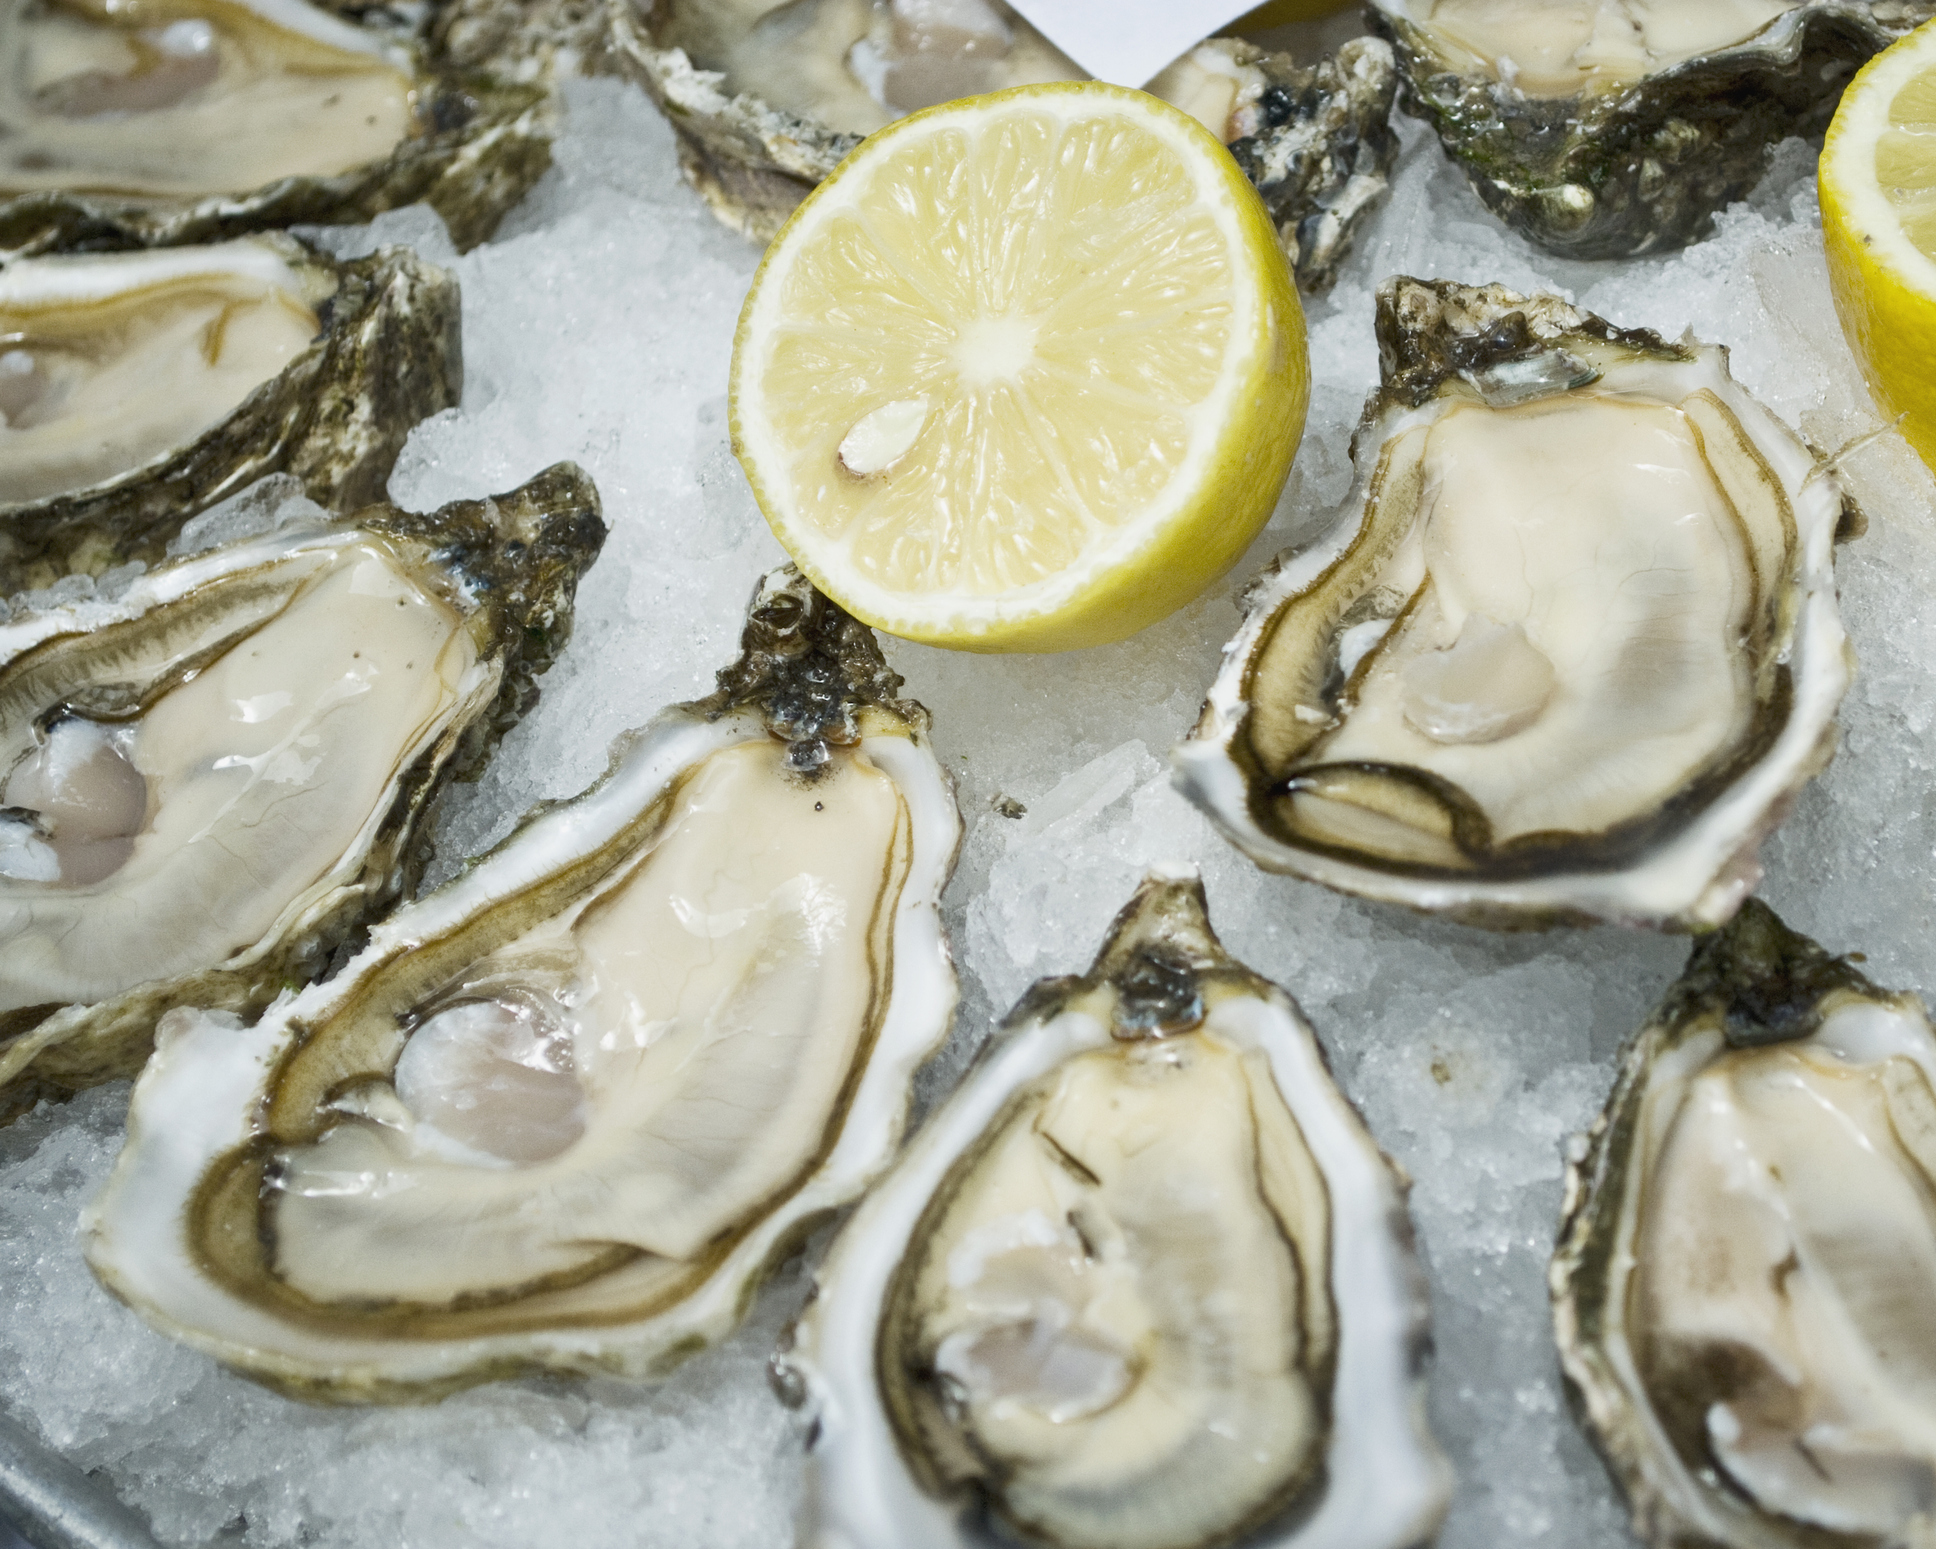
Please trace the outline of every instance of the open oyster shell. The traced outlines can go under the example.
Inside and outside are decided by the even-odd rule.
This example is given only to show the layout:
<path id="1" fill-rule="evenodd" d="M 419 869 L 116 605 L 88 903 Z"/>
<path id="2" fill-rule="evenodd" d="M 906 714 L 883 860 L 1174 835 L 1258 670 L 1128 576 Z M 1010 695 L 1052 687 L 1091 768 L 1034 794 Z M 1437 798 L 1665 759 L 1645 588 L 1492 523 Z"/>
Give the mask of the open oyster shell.
<path id="1" fill-rule="evenodd" d="M 1395 277 L 1379 288 L 1378 325 L 1383 379 L 1352 442 L 1357 479 L 1343 517 L 1329 534 L 1260 578 L 1196 728 L 1173 754 L 1176 782 L 1257 864 L 1366 896 L 1503 928 L 1601 920 L 1698 928 L 1726 920 L 1759 878 L 1756 849 L 1835 748 L 1835 715 L 1852 667 L 1833 582 L 1833 544 L 1862 520 L 1831 469 L 1728 374 L 1724 348 L 1620 329 L 1551 297 Z"/>
<path id="2" fill-rule="evenodd" d="M 1557 1340 L 1578 1408 L 1629 1500 L 1637 1532 L 1653 1544 L 1765 1549 L 1909 1545 L 1928 1542 L 1936 1446 L 1936 1341 L 1928 1315 L 1936 1263 L 1936 1034 L 1916 996 L 1886 993 L 1751 900 L 1728 927 L 1696 945 L 1684 975 L 1630 1046 L 1605 1111 L 1568 1169 L 1564 1218 L 1551 1272 Z"/>
<path id="3" fill-rule="evenodd" d="M 175 0 L 140 8 L 98 0 L 0 0 L 0 256 L 216 241 L 291 222 L 350 223 L 420 200 L 438 209 L 460 251 L 482 242 L 549 164 L 555 111 L 544 85 L 462 68 L 429 44 L 402 44 L 392 28 L 360 25 L 299 0 Z"/>
<path id="4" fill-rule="evenodd" d="M 399 247 L 341 263 L 276 233 L 208 247 L 19 260 L 0 275 L 0 596 L 136 560 L 156 565 L 187 519 L 268 474 L 291 473 L 320 504 L 346 511 L 380 500 L 401 446 L 415 423 L 458 402 L 462 383 L 459 292 L 454 277 Z"/>
<path id="5" fill-rule="evenodd" d="M 771 240 L 797 203 L 869 133 L 908 109 L 883 106 L 848 64 L 857 45 L 877 51 L 869 75 L 893 68 L 887 37 L 902 22 L 887 0 L 647 0 L 613 0 L 612 41 L 619 67 L 643 85 L 675 130 L 684 175 L 725 223 L 760 243 Z M 1212 39 L 1167 69 L 1148 88 L 1205 119 L 1224 139 L 1266 202 L 1304 289 L 1328 285 L 1360 219 L 1383 195 L 1398 143 L 1388 124 L 1397 84 L 1391 54 L 1384 41 L 1365 37 L 1308 66 L 1236 39 Z M 913 82 L 904 89 L 909 107 L 1031 81 L 1082 78 L 1084 73 L 1002 5 L 968 1 L 989 32 L 958 43 L 962 56 L 937 83 Z M 908 58 L 916 63 L 942 50 L 910 42 Z"/>
<path id="6" fill-rule="evenodd" d="M 204 1013 L 172 1013 L 134 1096 L 127 1146 L 85 1225 L 88 1259 L 103 1282 L 159 1328 L 297 1396 L 340 1401 L 416 1399 L 521 1370 L 605 1371 L 651 1379 L 732 1329 L 767 1267 L 871 1182 L 899 1145 L 915 1069 L 946 1036 L 956 991 L 938 905 L 959 842 L 959 816 L 918 705 L 903 700 L 869 633 L 787 569 L 770 576 L 755 597 L 741 657 L 708 700 L 672 708 L 618 744 L 610 773 L 576 799 L 547 807 L 448 886 L 395 912 L 336 976 L 280 1003 L 246 1032 Z"/>
<path id="7" fill-rule="evenodd" d="M 1507 224 L 1559 256 L 1615 259 L 1671 250 L 1708 234 L 1716 211 L 1747 195 L 1761 178 L 1776 143 L 1790 135 L 1820 137 L 1856 68 L 1936 11 L 1930 0 L 1570 0 L 1369 0 L 1368 19 L 1394 46 L 1408 110 L 1429 121 L 1482 200 Z"/>
<path id="8" fill-rule="evenodd" d="M 1194 873 L 1154 874 L 1122 912 L 1088 974 L 1039 981 L 836 1240 L 775 1379 L 813 1417 L 805 1543 L 815 1549 L 943 1549 L 1010 1540 L 1062 1549 L 1198 1549 L 1240 1541 L 1257 1549 L 1400 1549 L 1430 1541 L 1449 1500 L 1450 1478 L 1424 1420 L 1422 1371 L 1427 1313 L 1399 1176 L 1331 1080 L 1319 1044 L 1287 995 L 1229 958 L 1210 929 Z"/>
<path id="9" fill-rule="evenodd" d="M 0 625 L 0 1116 L 140 1068 L 160 1014 L 185 1003 L 248 1016 L 326 967 L 334 950 L 415 884 L 425 857 L 428 811 L 448 779 L 475 774 L 497 739 L 537 698 L 533 682 L 569 634 L 575 588 L 605 537 L 595 488 L 575 465 L 561 463 L 512 493 L 418 515 L 379 505 L 341 522 L 298 527 L 178 560 L 136 580 L 116 601 L 79 603 Z"/>

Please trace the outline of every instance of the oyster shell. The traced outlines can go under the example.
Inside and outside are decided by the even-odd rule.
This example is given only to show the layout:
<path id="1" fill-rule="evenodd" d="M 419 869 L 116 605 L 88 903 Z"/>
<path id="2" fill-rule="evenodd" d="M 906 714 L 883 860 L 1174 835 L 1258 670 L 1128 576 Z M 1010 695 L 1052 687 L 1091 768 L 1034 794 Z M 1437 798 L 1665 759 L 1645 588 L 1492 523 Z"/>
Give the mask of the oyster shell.
<path id="1" fill-rule="evenodd" d="M 400 448 L 415 423 L 459 401 L 462 377 L 458 287 L 453 277 L 400 247 L 339 263 L 279 233 L 209 247 L 21 260 L 0 271 L 0 596 L 136 560 L 158 564 L 185 521 L 209 506 L 271 473 L 291 473 L 322 504 L 347 511 L 380 499 Z"/>
<path id="2" fill-rule="evenodd" d="M 391 208 L 423 200 L 438 209 L 460 251 L 483 240 L 549 164 L 554 111 L 543 85 L 460 71 L 427 48 L 404 47 L 378 26 L 361 27 L 300 0 L 168 0 L 158 7 L 122 5 L 113 0 L 0 0 L 0 256 L 215 241 L 282 224 L 359 222 Z"/>
<path id="3" fill-rule="evenodd" d="M 1618 1082 L 1582 1153 L 1569 1164 L 1564 1219 L 1551 1273 L 1557 1339 L 1578 1406 L 1632 1507 L 1637 1532 L 1655 1544 L 1780 1549 L 1928 1543 L 1936 1462 L 1936 1343 L 1928 1313 L 1936 1268 L 1936 1033 L 1914 995 L 1886 993 L 1751 900 L 1728 927 L 1696 945 L 1685 974 L 1626 1052 Z"/>
<path id="4" fill-rule="evenodd" d="M 835 1242 L 777 1379 L 813 1415 L 806 1544 L 854 1549 L 963 1546 L 1010 1538 L 1060 1549 L 1200 1549 L 1211 1544 L 1397 1549 L 1430 1541 L 1449 1499 L 1450 1478 L 1423 1418 L 1426 1295 L 1413 1256 L 1402 1181 L 1330 1078 L 1317 1041 L 1286 994 L 1230 959 L 1211 932 L 1194 873 L 1155 874 L 1124 909 L 1087 975 L 1039 981 Z"/>
<path id="5" fill-rule="evenodd" d="M 901 699 L 870 635 L 788 569 L 770 576 L 755 598 L 741 658 L 709 700 L 673 708 L 619 743 L 610 773 L 580 797 L 544 810 L 450 885 L 394 913 L 335 977 L 279 1004 L 246 1033 L 205 1014 L 174 1012 L 134 1096 L 128 1144 L 85 1227 L 89 1260 L 101 1280 L 157 1327 L 295 1395 L 343 1401 L 418 1398 L 528 1368 L 655 1377 L 736 1324 L 765 1268 L 871 1181 L 898 1146 L 915 1069 L 946 1035 L 956 991 L 938 905 L 959 839 L 959 817 L 918 706 Z"/>
<path id="6" fill-rule="evenodd" d="M 773 237 L 798 202 L 870 132 L 913 108 L 1002 86 L 1085 75 L 998 0 L 957 0 L 942 6 L 843 0 L 614 0 L 612 41 L 619 66 L 647 90 L 675 130 L 684 175 L 725 223 L 762 244 Z M 1361 217 L 1382 195 L 1398 143 L 1388 124 L 1397 83 L 1390 53 L 1383 41 L 1366 37 L 1309 66 L 1234 38 L 1209 40 L 1165 70 L 1148 87 L 1207 122 L 1228 144 L 1270 210 L 1302 287 L 1328 285 Z"/>
<path id="7" fill-rule="evenodd" d="M 302 526 L 175 561 L 136 580 L 117 601 L 76 604 L 0 625 L 0 1115 L 139 1069 L 161 1012 L 188 1003 L 246 1015 L 323 969 L 335 949 L 415 883 L 430 805 L 449 778 L 475 773 L 497 739 L 537 697 L 533 682 L 568 636 L 576 583 L 604 541 L 595 488 L 576 466 L 562 463 L 507 496 L 452 504 L 427 517 L 378 506 L 342 522 Z"/>
<path id="8" fill-rule="evenodd" d="M 1861 525 L 1832 470 L 1728 375 L 1724 348 L 1615 328 L 1552 297 L 1397 278 L 1380 287 L 1377 318 L 1384 379 L 1353 440 L 1356 481 L 1342 521 L 1313 547 L 1283 559 L 1258 582 L 1197 726 L 1173 754 L 1176 782 L 1256 863 L 1355 893 L 1499 927 L 1603 920 L 1697 927 L 1725 921 L 1759 878 L 1756 848 L 1834 751 L 1836 711 L 1852 668 L 1833 583 L 1833 542 Z"/>
<path id="9" fill-rule="evenodd" d="M 1407 110 L 1429 121 L 1482 200 L 1509 225 L 1557 255 L 1579 258 L 1618 258 L 1671 250 L 1708 234 L 1716 211 L 1748 194 L 1764 174 L 1775 144 L 1792 134 L 1819 138 L 1857 67 L 1936 11 L 1930 0 L 1733 0 L 1700 4 L 1668 0 L 1370 0 L 1369 20 L 1395 46 Z"/>

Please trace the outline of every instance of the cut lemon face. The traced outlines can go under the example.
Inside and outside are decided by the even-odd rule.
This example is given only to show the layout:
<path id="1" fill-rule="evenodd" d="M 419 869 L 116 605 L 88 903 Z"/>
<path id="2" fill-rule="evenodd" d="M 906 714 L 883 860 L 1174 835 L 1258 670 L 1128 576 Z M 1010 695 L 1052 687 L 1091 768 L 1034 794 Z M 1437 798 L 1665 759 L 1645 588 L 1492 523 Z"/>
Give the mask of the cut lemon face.
<path id="1" fill-rule="evenodd" d="M 1818 175 L 1832 292 L 1845 335 L 1885 413 L 1901 419 L 1903 432 L 1928 465 L 1936 469 L 1936 272 L 1936 24 L 1920 27 L 1867 64 L 1846 90 L 1827 137 Z"/>
<path id="2" fill-rule="evenodd" d="M 1084 81 L 1027 87 L 944 105 L 896 122 L 864 142 L 799 208 L 768 250 L 741 315 L 732 364 L 733 445 L 775 535 L 817 586 L 865 622 L 913 640 L 979 650 L 1056 650 L 1120 639 L 1191 600 L 1239 557 L 1275 505 L 1301 432 L 1309 391 L 1302 312 L 1267 212 L 1222 145 L 1190 117 L 1144 94 Z"/>

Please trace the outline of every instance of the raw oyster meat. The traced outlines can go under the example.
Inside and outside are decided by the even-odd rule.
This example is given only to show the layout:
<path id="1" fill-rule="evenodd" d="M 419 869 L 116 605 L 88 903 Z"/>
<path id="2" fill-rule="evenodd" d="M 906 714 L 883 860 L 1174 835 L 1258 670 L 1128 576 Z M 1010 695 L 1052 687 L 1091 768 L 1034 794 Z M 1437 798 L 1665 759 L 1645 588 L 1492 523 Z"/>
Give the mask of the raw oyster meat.
<path id="1" fill-rule="evenodd" d="M 84 1229 L 95 1273 L 155 1326 L 291 1393 L 341 1402 L 417 1398 L 529 1368 L 655 1377 L 735 1325 L 765 1269 L 871 1181 L 899 1145 L 915 1069 L 946 1037 L 956 989 L 938 906 L 959 840 L 959 816 L 918 705 L 901 700 L 870 634 L 787 569 L 768 578 L 754 599 L 742 656 L 709 700 L 673 708 L 619 743 L 610 773 L 577 799 L 544 809 L 453 883 L 390 916 L 335 977 L 279 1004 L 246 1033 L 202 1012 L 173 1012 L 134 1097 L 128 1144 Z"/>
<path id="2" fill-rule="evenodd" d="M 0 625 L 0 1115 L 139 1069 L 161 1013 L 187 1003 L 245 1016 L 324 969 L 336 948 L 413 886 L 422 864 L 427 811 L 449 778 L 475 773 L 497 739 L 537 698 L 533 682 L 569 634 L 576 584 L 604 541 L 596 490 L 579 468 L 562 463 L 512 493 L 417 515 L 378 505 L 337 523 L 315 522 L 175 561 L 136 580 L 117 601 L 80 603 Z"/>
<path id="3" fill-rule="evenodd" d="M 1853 72 L 1873 54 L 1936 13 L 1936 0 L 1370 0 L 1369 20 L 1395 47 L 1407 109 L 1430 122 L 1483 201 L 1508 224 L 1559 256 L 1615 259 L 1671 250 L 1708 234 L 1716 211 L 1751 192 L 1784 136 L 1821 136 Z"/>
<path id="4" fill-rule="evenodd" d="M 294 474 L 320 504 L 347 511 L 380 499 L 400 448 L 417 421 L 457 403 L 462 385 L 459 296 L 455 278 L 399 247 L 341 263 L 278 233 L 211 246 L 130 253 L 21 259 L 0 271 L 0 596 L 136 560 L 155 565 L 189 517 L 272 472 Z"/>
<path id="5" fill-rule="evenodd" d="M 1552 297 L 1394 277 L 1379 289 L 1377 324 L 1383 377 L 1354 438 L 1355 488 L 1333 531 L 1259 579 L 1198 724 L 1173 755 L 1177 784 L 1258 864 L 1356 893 L 1500 927 L 1603 920 L 1700 928 L 1726 920 L 1758 879 L 1757 847 L 1835 748 L 1835 714 L 1852 668 L 1833 583 L 1833 543 L 1861 525 L 1834 472 L 1728 374 L 1724 348 L 1615 328 Z"/>
<path id="6" fill-rule="evenodd" d="M 397 206 L 424 200 L 440 211 L 460 251 L 481 242 L 549 164 L 553 111 L 543 86 L 459 71 L 427 48 L 403 46 L 381 28 L 359 26 L 301 0 L 167 0 L 154 5 L 105 0 L 0 0 L 0 254 L 207 242 L 294 222 L 356 222 Z"/>
<path id="7" fill-rule="evenodd" d="M 1054 1549 L 1193 1549 L 1239 1541 L 1256 1549 L 1402 1549 L 1430 1541 L 1449 1499 L 1450 1477 L 1423 1418 L 1426 1293 L 1414 1261 L 1402 1181 L 1330 1078 L 1319 1043 L 1287 995 L 1229 958 L 1211 931 L 1195 874 L 1158 872 L 1122 911 L 1089 974 L 1040 981 L 1024 997 L 966 1079 L 841 1232 L 777 1374 L 782 1391 L 813 1413 L 806 1544 L 856 1549 L 984 1545 L 990 1530 Z"/>
<path id="8" fill-rule="evenodd" d="M 613 47 L 621 67 L 642 84 L 675 129 L 684 174 L 724 222 L 761 243 L 770 240 L 802 197 L 869 132 L 914 109 L 1000 87 L 1086 75 L 998 0 L 614 0 Z M 1147 88 L 1197 116 L 1226 142 L 1265 200 L 1303 287 L 1328 284 L 1359 220 L 1383 193 L 1398 143 L 1388 124 L 1397 82 L 1388 45 L 1366 37 L 1309 66 L 1237 39 L 1210 39 L 1168 67 Z"/>
<path id="9" fill-rule="evenodd" d="M 1914 995 L 1885 993 L 1751 900 L 1725 930 L 1698 943 L 1684 975 L 1627 1051 L 1613 1095 L 1568 1174 L 1564 1224 L 1550 1275 L 1562 1358 L 1580 1408 L 1633 1510 L 1637 1532 L 1655 1544 L 1780 1549 L 1928 1544 L 1936 1522 L 1936 1336 L 1929 1318 L 1936 1261 L 1936 1033 Z"/>

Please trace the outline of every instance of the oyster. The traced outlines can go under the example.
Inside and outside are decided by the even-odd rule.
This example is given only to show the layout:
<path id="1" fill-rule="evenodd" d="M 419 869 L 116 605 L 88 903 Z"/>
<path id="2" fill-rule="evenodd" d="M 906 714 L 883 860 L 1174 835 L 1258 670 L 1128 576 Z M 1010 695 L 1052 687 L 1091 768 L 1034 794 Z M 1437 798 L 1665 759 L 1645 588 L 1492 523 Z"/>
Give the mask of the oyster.
<path id="1" fill-rule="evenodd" d="M 131 561 L 158 564 L 185 520 L 270 473 L 289 472 L 321 503 L 347 511 L 380 499 L 400 448 L 416 422 L 459 401 L 462 375 L 458 288 L 453 277 L 397 247 L 341 264 L 276 233 L 206 248 L 21 260 L 0 271 L 0 596 Z"/>
<path id="2" fill-rule="evenodd" d="M 984 1545 L 990 1530 L 1056 1549 L 1196 1549 L 1213 1544 L 1400 1549 L 1430 1541 L 1448 1501 L 1450 1480 L 1422 1414 L 1426 1311 L 1400 1179 L 1330 1078 L 1318 1042 L 1287 995 L 1230 959 L 1212 934 L 1195 874 L 1155 874 L 1122 912 L 1088 975 L 1041 981 L 1025 995 L 974 1069 L 842 1231 L 776 1375 L 783 1391 L 813 1411 L 807 1544 L 855 1549 Z"/>
<path id="3" fill-rule="evenodd" d="M 1177 784 L 1257 863 L 1347 891 L 1501 927 L 1604 920 L 1698 927 L 1727 919 L 1759 877 L 1756 848 L 1834 751 L 1835 715 L 1852 667 L 1833 584 L 1833 542 L 1861 526 L 1834 473 L 1728 374 L 1724 348 L 1617 329 L 1552 297 L 1397 278 L 1380 287 L 1377 324 L 1384 375 L 1352 443 L 1357 476 L 1345 516 L 1327 536 L 1260 578 L 1198 724 L 1173 756 Z"/>
<path id="4" fill-rule="evenodd" d="M 0 625 L 0 1115 L 139 1069 L 162 1011 L 187 1003 L 248 1015 L 325 967 L 335 949 L 412 885 L 422 866 L 426 811 L 449 778 L 475 773 L 495 741 L 537 697 L 532 682 L 569 634 L 574 588 L 604 540 L 595 488 L 576 466 L 562 463 L 513 493 L 421 516 L 376 506 L 342 522 L 302 526 L 175 561 L 136 580 L 117 601 L 76 604 Z"/>
<path id="5" fill-rule="evenodd" d="M 455 882 L 393 914 L 335 977 L 279 1004 L 246 1033 L 204 1013 L 173 1012 L 133 1099 L 129 1142 L 84 1228 L 97 1276 L 155 1326 L 293 1394 L 342 1401 L 414 1398 L 535 1367 L 653 1378 L 736 1324 L 765 1268 L 871 1181 L 898 1146 L 915 1069 L 946 1035 L 956 991 L 938 904 L 959 840 L 959 817 L 918 706 L 901 699 L 870 635 L 788 569 L 769 577 L 755 598 L 741 658 L 708 701 L 675 707 L 619 743 L 610 773 L 577 799 L 543 810 Z"/>
<path id="6" fill-rule="evenodd" d="M 1926 1544 L 1936 1523 L 1936 1341 L 1928 1313 L 1936 1267 L 1936 1033 L 1915 996 L 1886 993 L 1751 900 L 1725 930 L 1697 944 L 1685 974 L 1629 1048 L 1608 1107 L 1568 1171 L 1565 1215 L 1550 1277 L 1562 1360 L 1579 1406 L 1632 1506 L 1637 1532 L 1657 1545 L 1703 1544 L 1722 1549 L 1789 1549 Z"/>
<path id="7" fill-rule="evenodd" d="M 1936 13 L 1931 0 L 1390 0 L 1370 0 L 1369 20 L 1395 47 L 1407 109 L 1429 121 L 1482 200 L 1509 225 L 1557 255 L 1579 258 L 1619 258 L 1674 249 L 1708 234 L 1716 211 L 1750 193 L 1784 136 L 1821 136 L 1854 70 L 1880 49 Z"/>
<path id="8" fill-rule="evenodd" d="M 674 128 L 686 177 L 725 223 L 762 243 L 770 240 L 802 197 L 871 131 L 915 108 L 1008 85 L 1084 77 L 1084 72 L 997 0 L 614 0 L 612 38 L 618 64 L 647 90 Z M 1223 138 L 1262 195 L 1304 288 L 1328 285 L 1359 220 L 1382 195 L 1398 143 L 1388 124 L 1397 82 L 1387 44 L 1367 37 L 1309 66 L 1236 39 L 1210 39 L 1167 68 L 1147 88 L 1193 113 Z"/>
<path id="9" fill-rule="evenodd" d="M 407 48 L 377 27 L 361 27 L 300 0 L 170 0 L 134 6 L 115 0 L 0 0 L 0 254 L 209 242 L 276 225 L 362 221 L 393 207 L 424 200 L 440 211 L 460 251 L 483 240 L 549 164 L 553 109 L 543 86 L 459 71 L 427 49 Z"/>

